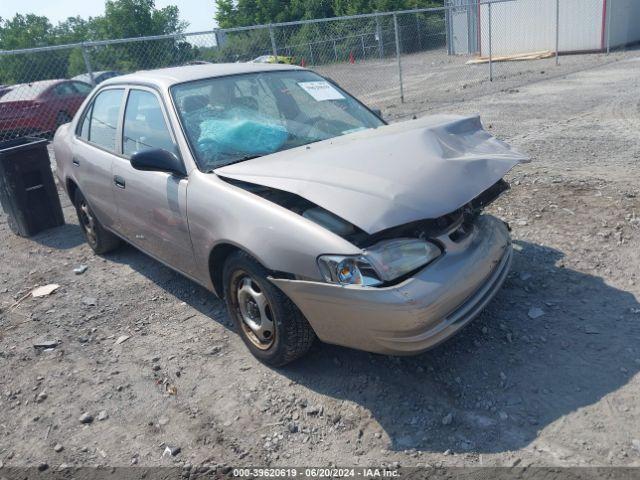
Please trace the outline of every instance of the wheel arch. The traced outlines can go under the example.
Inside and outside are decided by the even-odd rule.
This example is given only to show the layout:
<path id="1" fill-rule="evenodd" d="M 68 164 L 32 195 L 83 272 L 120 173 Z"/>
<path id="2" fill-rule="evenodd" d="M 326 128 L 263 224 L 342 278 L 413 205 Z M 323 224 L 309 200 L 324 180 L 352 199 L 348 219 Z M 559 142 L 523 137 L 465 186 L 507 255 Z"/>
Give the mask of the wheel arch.
<path id="1" fill-rule="evenodd" d="M 214 292 L 219 298 L 224 298 L 223 272 L 225 263 L 228 257 L 236 252 L 243 252 L 252 258 L 262 266 L 273 276 L 277 278 L 293 278 L 292 274 L 275 270 L 271 268 L 257 255 L 253 252 L 232 242 L 224 241 L 215 245 L 211 250 L 209 254 L 208 263 L 209 273 Z"/>
<path id="2" fill-rule="evenodd" d="M 223 272 L 224 264 L 229 256 L 238 251 L 245 251 L 237 245 L 228 242 L 224 242 L 216 245 L 211 249 L 208 261 L 209 273 L 215 294 L 220 298 L 224 298 Z"/>
<path id="3" fill-rule="evenodd" d="M 75 195 L 79 188 L 77 184 L 72 178 L 68 177 L 67 178 L 65 184 L 65 186 L 68 196 L 72 203 L 73 204 L 75 205 Z"/>

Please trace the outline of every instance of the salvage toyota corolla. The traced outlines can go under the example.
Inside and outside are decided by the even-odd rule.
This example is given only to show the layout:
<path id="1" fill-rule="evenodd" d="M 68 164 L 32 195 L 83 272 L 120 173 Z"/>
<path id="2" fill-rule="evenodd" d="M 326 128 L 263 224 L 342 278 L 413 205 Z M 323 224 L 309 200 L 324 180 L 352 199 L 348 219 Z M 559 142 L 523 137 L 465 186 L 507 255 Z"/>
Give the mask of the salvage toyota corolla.
<path id="1" fill-rule="evenodd" d="M 424 351 L 451 336 L 479 313 L 497 292 L 508 273 L 512 252 L 506 224 L 481 210 L 509 187 L 501 177 L 526 158 L 484 131 L 478 117 L 436 116 L 390 125 L 334 83 L 308 70 L 288 65 L 248 64 L 211 65 L 207 64 L 141 72 L 106 80 L 91 93 L 71 123 L 59 128 L 53 140 L 59 178 L 73 202 L 88 243 L 100 255 L 126 241 L 224 298 L 241 337 L 255 357 L 271 365 L 283 365 L 305 354 L 316 337 L 326 342 L 387 354 L 412 354 Z"/>

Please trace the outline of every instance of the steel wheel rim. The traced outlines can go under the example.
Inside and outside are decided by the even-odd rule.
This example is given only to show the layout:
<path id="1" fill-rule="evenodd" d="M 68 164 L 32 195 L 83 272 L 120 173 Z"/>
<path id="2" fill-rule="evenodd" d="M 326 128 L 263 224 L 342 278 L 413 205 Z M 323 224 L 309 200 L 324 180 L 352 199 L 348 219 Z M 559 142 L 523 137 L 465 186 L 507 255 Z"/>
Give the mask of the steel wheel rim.
<path id="1" fill-rule="evenodd" d="M 267 350 L 274 344 L 276 337 L 276 330 L 273 312 L 269 301 L 265 293 L 253 279 L 247 274 L 239 271 L 234 282 L 234 300 L 236 303 L 236 310 L 240 320 L 241 327 L 246 335 L 253 345 L 262 350 Z"/>
<path id="2" fill-rule="evenodd" d="M 87 201 L 82 200 L 79 206 L 80 218 L 80 222 L 88 240 L 90 244 L 95 245 L 97 241 L 95 220 L 86 202 Z"/>

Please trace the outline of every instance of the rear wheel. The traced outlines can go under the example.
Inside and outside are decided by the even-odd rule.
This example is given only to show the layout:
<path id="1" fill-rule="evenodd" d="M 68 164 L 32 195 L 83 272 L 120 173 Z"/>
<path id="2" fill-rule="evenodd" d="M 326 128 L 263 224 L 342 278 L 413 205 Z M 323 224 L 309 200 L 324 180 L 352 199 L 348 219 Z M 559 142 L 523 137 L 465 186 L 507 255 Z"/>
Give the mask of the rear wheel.
<path id="1" fill-rule="evenodd" d="M 117 248 L 121 243 L 119 238 L 102 227 L 100 223 L 89 206 L 84 196 L 78 188 L 75 193 L 74 203 L 80 224 L 88 244 L 93 249 L 96 254 L 102 254 L 107 253 Z"/>
<path id="2" fill-rule="evenodd" d="M 302 313 L 288 297 L 268 280 L 268 271 L 254 259 L 244 252 L 238 252 L 231 255 L 226 261 L 223 274 L 225 299 L 229 314 L 232 318 L 244 342 L 255 357 L 267 364 L 274 366 L 282 366 L 295 360 L 307 352 L 315 340 L 315 334 Z"/>

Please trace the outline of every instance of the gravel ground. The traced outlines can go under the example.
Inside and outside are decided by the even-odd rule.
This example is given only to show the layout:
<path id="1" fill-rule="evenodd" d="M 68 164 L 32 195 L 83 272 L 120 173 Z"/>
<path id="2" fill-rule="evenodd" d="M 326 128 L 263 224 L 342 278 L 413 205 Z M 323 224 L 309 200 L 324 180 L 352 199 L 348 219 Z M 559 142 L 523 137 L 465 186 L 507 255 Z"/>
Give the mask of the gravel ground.
<path id="1" fill-rule="evenodd" d="M 405 358 L 384 357 L 318 343 L 306 358 L 284 369 L 270 369 L 253 359 L 231 327 L 223 305 L 208 292 L 130 247 L 96 258 L 84 242 L 68 199 L 62 198 L 68 224 L 28 240 L 12 236 L 2 215 L 0 221 L 0 463 L 6 466 L 47 465 L 301 465 L 554 465 L 640 465 L 640 346 L 640 192 L 637 163 L 640 156 L 639 102 L 640 60 L 628 54 L 597 68 L 449 104 L 428 103 L 429 110 L 462 113 L 481 112 L 486 128 L 530 155 L 534 162 L 517 168 L 509 177 L 513 190 L 492 206 L 491 212 L 511 223 L 516 250 L 513 270 L 501 291 L 480 317 L 453 339 L 423 355 Z M 400 106 L 383 104 L 390 117 L 403 117 L 425 106 L 419 99 Z M 35 286 L 59 283 L 57 292 L 42 298 L 24 298 Z M 46 339 L 61 342 L 53 351 L 36 350 L 33 345 Z M 87 264 L 86 272 L 77 276 L 72 269 Z"/>
<path id="2" fill-rule="evenodd" d="M 636 50 L 616 51 L 609 54 L 582 54 L 560 55 L 558 66 L 554 57 L 536 61 L 498 62 L 493 65 L 494 82 L 489 82 L 489 64 L 467 65 L 467 61 L 474 57 L 461 55 L 449 56 L 445 49 L 402 55 L 401 60 L 404 94 L 407 105 L 401 105 L 397 60 L 393 58 L 359 61 L 352 65 L 347 63 L 319 66 L 315 69 L 320 73 L 331 78 L 370 106 L 383 109 L 387 117 L 395 118 L 399 115 L 411 115 L 454 103 L 464 102 L 482 95 L 513 89 L 519 86 L 563 76 L 573 72 L 594 68 L 627 58 L 633 58 L 639 54 Z"/>

